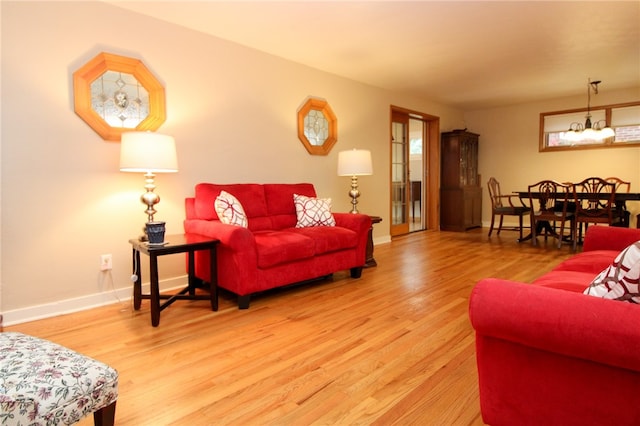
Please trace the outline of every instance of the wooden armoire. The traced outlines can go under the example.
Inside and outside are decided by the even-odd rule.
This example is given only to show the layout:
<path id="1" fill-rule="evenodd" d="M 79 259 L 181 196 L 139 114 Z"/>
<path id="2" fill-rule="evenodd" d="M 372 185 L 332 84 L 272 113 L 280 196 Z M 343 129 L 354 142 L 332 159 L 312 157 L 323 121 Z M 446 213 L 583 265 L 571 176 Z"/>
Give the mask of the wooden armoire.
<path id="1" fill-rule="evenodd" d="M 479 135 L 469 132 L 465 129 L 442 133 L 441 138 L 441 178 L 440 209 L 440 229 L 448 231 L 464 231 L 482 226 L 482 190 L 478 173 L 478 159 Z"/>

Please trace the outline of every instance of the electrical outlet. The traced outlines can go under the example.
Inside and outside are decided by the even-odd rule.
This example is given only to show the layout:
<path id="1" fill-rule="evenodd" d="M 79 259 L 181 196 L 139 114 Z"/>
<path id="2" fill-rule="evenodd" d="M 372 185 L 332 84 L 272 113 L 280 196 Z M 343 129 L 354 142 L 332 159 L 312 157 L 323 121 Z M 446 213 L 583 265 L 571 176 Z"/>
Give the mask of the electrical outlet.
<path id="1" fill-rule="evenodd" d="M 105 271 L 112 270 L 112 255 L 110 254 L 103 254 L 102 256 L 101 254 L 100 265 L 100 269 L 101 271 Z"/>

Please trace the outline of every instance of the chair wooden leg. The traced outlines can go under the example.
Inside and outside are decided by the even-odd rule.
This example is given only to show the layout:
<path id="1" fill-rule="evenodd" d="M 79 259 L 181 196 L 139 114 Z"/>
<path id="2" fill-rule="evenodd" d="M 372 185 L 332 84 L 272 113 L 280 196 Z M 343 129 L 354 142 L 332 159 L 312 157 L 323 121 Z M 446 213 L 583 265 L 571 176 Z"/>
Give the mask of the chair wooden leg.
<path id="1" fill-rule="evenodd" d="M 500 219 L 499 226 L 497 231 L 497 235 L 499 235 L 502 229 L 503 223 L 503 221 L 504 215 L 500 215 Z"/>
<path id="2" fill-rule="evenodd" d="M 561 222 L 560 227 L 560 231 L 558 235 L 557 236 L 558 241 L 557 245 L 558 249 L 560 249 L 562 245 L 562 240 L 564 232 L 565 223 L 563 222 Z"/>
<path id="3" fill-rule="evenodd" d="M 114 402 L 107 406 L 93 413 L 94 419 L 94 426 L 114 426 L 116 403 L 118 401 L 114 401 Z"/>
<path id="4" fill-rule="evenodd" d="M 492 213 L 492 215 L 490 229 L 488 234 L 489 238 L 492 234 L 492 233 L 494 226 L 495 218 L 495 214 Z"/>
<path id="5" fill-rule="evenodd" d="M 537 222 L 533 220 L 532 219 L 531 226 L 532 244 L 534 246 L 538 245 L 537 244 Z"/>
<path id="6" fill-rule="evenodd" d="M 523 216 L 521 215 L 519 215 L 519 240 L 520 242 L 523 238 Z"/>

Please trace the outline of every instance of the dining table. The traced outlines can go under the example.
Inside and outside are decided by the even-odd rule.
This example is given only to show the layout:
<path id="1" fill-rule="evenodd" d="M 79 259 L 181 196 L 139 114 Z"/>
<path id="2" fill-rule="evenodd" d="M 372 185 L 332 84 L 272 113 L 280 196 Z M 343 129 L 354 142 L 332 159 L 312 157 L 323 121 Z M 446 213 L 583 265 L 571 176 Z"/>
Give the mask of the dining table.
<path id="1" fill-rule="evenodd" d="M 626 201 L 640 201 L 640 193 L 626 192 L 616 192 L 614 195 L 614 205 L 617 213 L 622 217 L 623 213 L 626 208 Z M 579 192 L 575 194 L 578 200 L 593 199 L 595 198 L 600 199 L 607 199 L 611 194 L 605 192 L 596 194 L 584 192 Z M 513 191 L 524 202 L 530 198 L 537 199 L 541 198 L 542 193 L 525 191 Z M 532 235 L 531 233 L 518 240 L 521 242 L 532 239 Z M 551 233 L 554 232 L 550 224 L 544 228 Z M 570 202 L 574 201 L 574 197 L 572 193 L 567 200 Z M 630 226 L 627 222 L 626 227 Z M 560 195 L 564 196 L 564 192 Z"/>

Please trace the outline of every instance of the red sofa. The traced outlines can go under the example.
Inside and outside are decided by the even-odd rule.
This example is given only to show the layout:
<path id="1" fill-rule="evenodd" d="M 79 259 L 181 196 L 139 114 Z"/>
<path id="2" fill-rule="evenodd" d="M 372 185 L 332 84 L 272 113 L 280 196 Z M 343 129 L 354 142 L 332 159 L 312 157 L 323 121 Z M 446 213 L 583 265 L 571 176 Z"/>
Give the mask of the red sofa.
<path id="1" fill-rule="evenodd" d="M 365 214 L 333 213 L 337 226 L 319 226 L 296 228 L 297 218 L 293 194 L 316 197 L 314 186 L 308 183 L 290 184 L 226 184 L 199 183 L 195 188 L 195 196 L 185 199 L 186 216 L 184 227 L 186 233 L 195 233 L 220 239 L 217 252 L 217 265 L 218 285 L 238 295 L 238 304 L 241 309 L 249 308 L 251 294 L 274 288 L 326 276 L 341 270 L 349 269 L 353 278 L 359 278 L 364 267 L 368 232 L 371 227 L 371 218 Z M 215 199 L 222 191 L 232 194 L 241 203 L 248 220 L 248 228 L 221 223 L 214 207 Z M 210 283 L 209 256 L 196 252 L 195 263 L 195 274 L 200 279 Z"/>
<path id="2" fill-rule="evenodd" d="M 470 297 L 470 319 L 476 333 L 476 349 L 481 411 L 484 422 L 491 425 L 640 425 L 640 306 L 627 302 L 607 300 L 582 293 L 596 276 L 612 262 L 621 250 L 640 239 L 640 229 L 632 229 L 591 225 L 586 233 L 582 252 L 573 256 L 530 284 L 492 278 L 481 280 L 474 288 Z"/>

